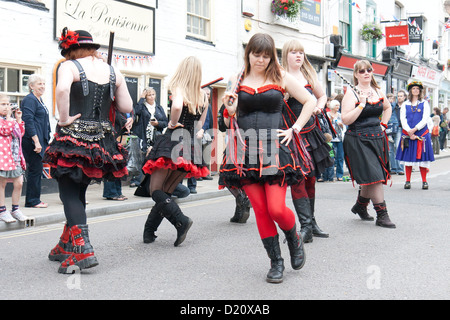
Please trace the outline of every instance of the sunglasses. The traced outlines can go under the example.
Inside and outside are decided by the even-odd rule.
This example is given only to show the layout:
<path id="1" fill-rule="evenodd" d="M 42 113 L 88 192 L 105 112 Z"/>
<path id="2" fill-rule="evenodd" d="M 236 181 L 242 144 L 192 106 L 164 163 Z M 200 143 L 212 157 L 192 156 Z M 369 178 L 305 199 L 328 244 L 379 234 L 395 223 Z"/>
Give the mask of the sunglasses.
<path id="1" fill-rule="evenodd" d="M 367 70 L 368 73 L 372 73 L 373 69 L 372 68 L 369 68 L 365 69 L 361 69 L 357 72 L 360 74 L 364 74 Z"/>

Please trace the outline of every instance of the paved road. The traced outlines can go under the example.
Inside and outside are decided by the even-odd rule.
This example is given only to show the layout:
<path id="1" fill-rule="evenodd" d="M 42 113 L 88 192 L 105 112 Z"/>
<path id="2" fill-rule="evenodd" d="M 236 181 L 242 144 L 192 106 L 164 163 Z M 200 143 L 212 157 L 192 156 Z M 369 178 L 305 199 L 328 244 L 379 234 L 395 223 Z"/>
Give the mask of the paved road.
<path id="1" fill-rule="evenodd" d="M 359 299 L 450 299 L 450 215 L 450 159 L 442 159 L 434 163 L 429 176 L 430 191 L 420 190 L 420 176 L 417 171 L 413 173 L 412 190 L 403 190 L 404 176 L 394 176 L 393 186 L 385 188 L 389 213 L 397 228 L 393 230 L 376 227 L 373 222 L 362 222 L 349 211 L 356 197 L 356 190 L 350 182 L 319 183 L 317 187 L 316 216 L 320 226 L 331 235 L 329 239 L 314 238 L 314 242 L 306 245 L 307 262 L 302 270 L 296 272 L 290 268 L 287 244 L 281 245 L 286 264 L 284 283 L 277 285 L 265 283 L 265 276 L 269 267 L 269 261 L 259 238 L 253 213 L 246 225 L 236 225 L 228 222 L 235 203 L 230 195 L 213 199 L 183 203 L 182 210 L 195 221 L 186 240 L 180 247 L 173 247 L 176 230 L 166 221 L 161 225 L 156 242 L 152 244 L 142 244 L 142 228 L 148 212 L 142 210 L 90 219 L 91 239 L 100 263 L 98 267 L 71 276 L 58 274 L 58 263 L 47 260 L 48 251 L 55 245 L 62 229 L 62 224 L 41 226 L 22 230 L 0 233 L 0 291 L 3 299 L 89 299 L 246 300 Z M 289 197 L 288 204 L 292 207 Z"/>

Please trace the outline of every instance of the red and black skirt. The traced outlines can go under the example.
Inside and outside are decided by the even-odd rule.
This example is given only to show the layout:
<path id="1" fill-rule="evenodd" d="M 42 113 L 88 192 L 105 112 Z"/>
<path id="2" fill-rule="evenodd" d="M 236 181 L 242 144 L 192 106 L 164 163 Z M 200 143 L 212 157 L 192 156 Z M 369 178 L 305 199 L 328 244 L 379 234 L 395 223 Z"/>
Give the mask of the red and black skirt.
<path id="1" fill-rule="evenodd" d="M 228 143 L 220 169 L 219 184 L 219 188 L 242 188 L 244 185 L 257 183 L 262 184 L 268 183 L 272 185 L 277 184 L 281 186 L 286 184 L 289 186 L 298 184 L 301 181 L 311 172 L 310 159 L 305 149 L 297 148 L 293 140 L 288 146 L 280 144 L 278 139 L 266 139 L 259 137 L 256 142 L 246 138 L 240 138 L 237 130 L 228 130 Z"/>
<path id="2" fill-rule="evenodd" d="M 205 177 L 210 173 L 204 160 L 201 139 L 197 139 L 193 137 L 193 134 L 185 134 L 190 132 L 179 127 L 178 129 L 167 129 L 165 133 L 162 135 L 157 136 L 154 145 L 147 158 L 142 170 L 147 174 L 151 174 L 158 169 L 164 169 L 177 170 L 186 172 L 186 178 L 198 178 Z"/>
<path id="3" fill-rule="evenodd" d="M 45 151 L 43 162 L 49 164 L 51 168 L 50 173 L 53 179 L 57 179 L 64 175 L 68 175 L 73 180 L 77 182 L 89 183 L 93 179 L 97 181 L 104 179 L 111 180 L 119 178 L 124 179 L 128 176 L 127 166 L 128 152 L 122 145 L 115 140 L 113 129 L 110 121 L 84 120 L 77 119 L 71 125 L 63 127 L 57 126 L 54 138 Z"/>

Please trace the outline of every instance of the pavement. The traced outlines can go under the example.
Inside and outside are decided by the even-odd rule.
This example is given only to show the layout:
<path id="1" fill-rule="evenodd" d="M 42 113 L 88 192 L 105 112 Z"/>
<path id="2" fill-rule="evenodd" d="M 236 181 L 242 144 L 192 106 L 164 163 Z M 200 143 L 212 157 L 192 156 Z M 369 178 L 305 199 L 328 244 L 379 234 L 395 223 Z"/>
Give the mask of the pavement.
<path id="1" fill-rule="evenodd" d="M 86 213 L 88 218 L 140 210 L 150 210 L 155 202 L 149 197 L 140 197 L 134 195 L 136 188 L 131 188 L 128 183 L 124 182 L 122 186 L 122 193 L 129 199 L 124 201 L 108 200 L 102 197 L 103 193 L 103 183 L 99 184 L 92 184 L 88 187 L 86 195 L 87 204 L 86 209 Z M 24 222 L 16 222 L 8 224 L 0 220 L 0 232 L 5 231 L 15 230 L 50 224 L 65 222 L 64 208 L 58 193 L 49 193 L 47 194 L 41 194 L 41 201 L 49 204 L 47 208 L 30 208 L 24 207 L 25 197 L 22 196 L 20 202 L 20 208 L 24 215 L 31 218 Z M 191 201 L 201 200 L 223 196 L 231 195 L 227 189 L 219 190 L 218 185 L 218 175 L 214 175 L 212 180 L 203 180 L 197 182 L 197 194 L 191 194 L 184 198 L 176 199 L 177 202 L 181 203 Z M 8 211 L 12 205 L 10 197 L 5 200 Z M 184 183 L 186 186 L 186 179 Z"/>
<path id="2" fill-rule="evenodd" d="M 154 203 L 151 198 L 143 197 L 139 197 L 134 195 L 136 188 L 130 188 L 128 183 L 123 183 L 122 192 L 128 199 L 123 201 L 107 200 L 102 197 L 103 191 L 103 184 L 93 184 L 88 187 L 86 198 L 88 203 L 86 207 L 86 213 L 88 218 L 96 217 L 105 215 L 122 213 L 140 210 L 150 210 Z M 9 224 L 0 221 L 0 232 L 14 230 L 65 222 L 65 218 L 63 206 L 58 193 L 41 194 L 41 201 L 48 203 L 48 208 L 28 208 L 24 207 L 25 197 L 21 197 L 20 204 L 22 212 L 31 219 L 24 222 L 16 222 Z M 213 180 L 206 180 L 198 181 L 197 186 L 197 194 L 191 194 L 185 198 L 175 200 L 180 203 L 192 201 L 209 199 L 217 197 L 231 195 L 227 189 L 219 190 L 218 185 L 218 175 L 213 175 Z M 435 160 L 450 157 L 450 148 L 441 153 L 435 156 Z M 9 211 L 11 206 L 11 202 L 10 198 L 6 198 L 6 205 Z M 345 171 L 343 175 L 349 175 Z M 186 186 L 186 179 L 184 183 Z"/>

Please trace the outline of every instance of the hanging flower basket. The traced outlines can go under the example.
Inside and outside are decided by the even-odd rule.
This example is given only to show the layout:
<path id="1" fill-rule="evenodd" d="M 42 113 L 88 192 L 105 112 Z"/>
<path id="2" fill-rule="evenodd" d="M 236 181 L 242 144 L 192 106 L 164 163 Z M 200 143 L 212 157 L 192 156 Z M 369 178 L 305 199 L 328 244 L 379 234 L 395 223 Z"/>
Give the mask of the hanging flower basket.
<path id="1" fill-rule="evenodd" d="M 281 17 L 285 17 L 292 21 L 296 19 L 297 18 L 302 7 L 302 4 L 303 0 L 273 0 L 271 6 L 271 10 L 274 15 Z"/>
<path id="2" fill-rule="evenodd" d="M 381 40 L 384 36 L 381 29 L 378 25 L 372 24 L 364 24 L 363 27 L 360 32 L 362 40 L 369 42 L 373 40 L 377 41 Z"/>

